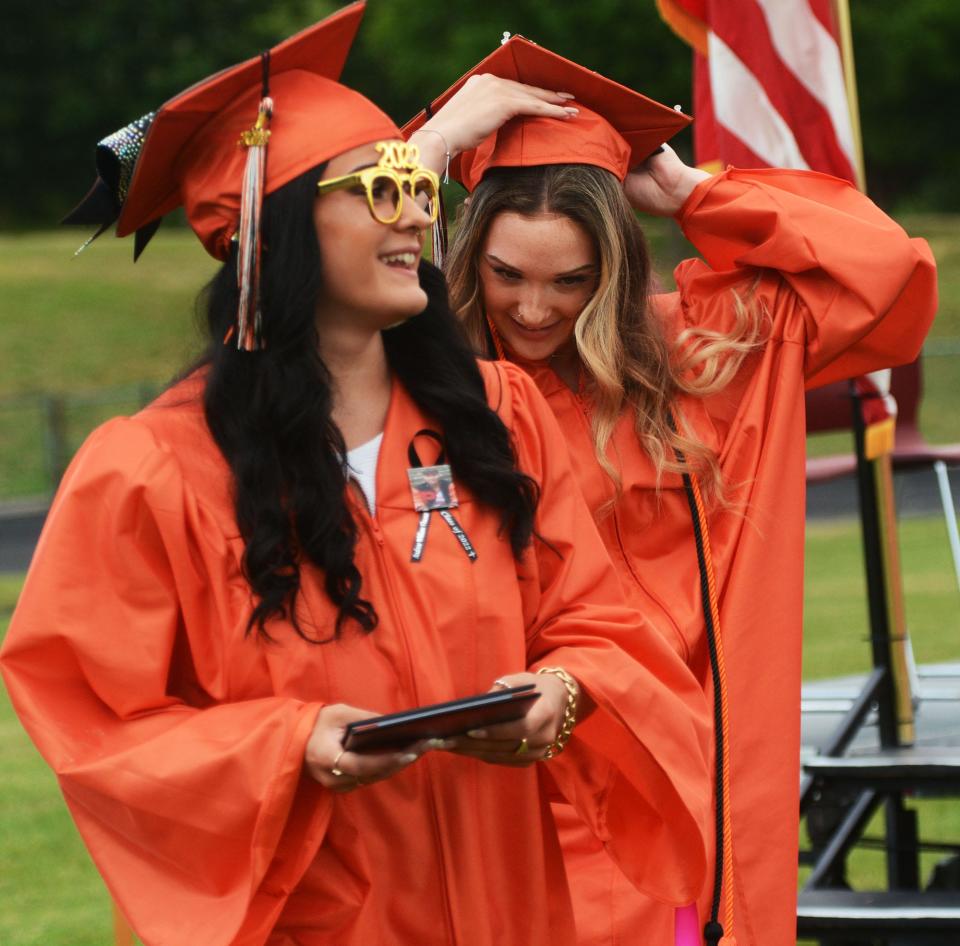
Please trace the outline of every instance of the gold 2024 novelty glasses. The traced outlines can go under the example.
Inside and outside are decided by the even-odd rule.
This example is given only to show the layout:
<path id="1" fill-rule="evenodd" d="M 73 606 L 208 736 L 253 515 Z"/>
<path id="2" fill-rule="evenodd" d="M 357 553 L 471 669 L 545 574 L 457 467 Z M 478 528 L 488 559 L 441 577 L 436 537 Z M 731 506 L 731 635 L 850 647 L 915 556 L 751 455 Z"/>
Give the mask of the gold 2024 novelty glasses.
<path id="1" fill-rule="evenodd" d="M 371 214 L 378 221 L 387 225 L 395 223 L 402 214 L 404 188 L 408 191 L 419 207 L 429 215 L 431 224 L 437 219 L 439 203 L 439 178 L 436 173 L 420 164 L 418 146 L 400 141 L 386 141 L 374 145 L 381 155 L 377 164 L 347 175 L 317 182 L 317 195 L 344 188 L 361 188 L 366 195 Z"/>

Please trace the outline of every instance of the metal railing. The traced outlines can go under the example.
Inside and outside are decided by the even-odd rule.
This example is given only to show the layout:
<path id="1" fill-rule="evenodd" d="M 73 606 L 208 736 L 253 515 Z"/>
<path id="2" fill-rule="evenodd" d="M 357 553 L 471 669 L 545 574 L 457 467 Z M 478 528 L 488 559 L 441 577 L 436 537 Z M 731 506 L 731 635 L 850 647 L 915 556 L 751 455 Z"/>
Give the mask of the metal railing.
<path id="1" fill-rule="evenodd" d="M 156 396 L 163 386 L 157 382 L 141 383 L 65 393 L 38 392 L 0 398 L 0 500 L 51 496 L 77 448 L 95 427 L 114 416 L 135 413 Z"/>

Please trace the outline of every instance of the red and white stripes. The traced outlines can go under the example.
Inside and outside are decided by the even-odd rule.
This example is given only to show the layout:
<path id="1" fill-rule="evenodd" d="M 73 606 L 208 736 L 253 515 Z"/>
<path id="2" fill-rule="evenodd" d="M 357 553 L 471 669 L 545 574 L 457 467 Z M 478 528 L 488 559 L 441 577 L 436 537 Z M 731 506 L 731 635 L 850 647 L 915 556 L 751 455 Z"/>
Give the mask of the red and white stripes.
<path id="1" fill-rule="evenodd" d="M 819 170 L 856 182 L 858 156 L 841 55 L 840 33 L 830 0 L 657 0 L 663 18 L 695 48 L 694 84 L 695 150 L 700 165 L 777 166 Z"/>

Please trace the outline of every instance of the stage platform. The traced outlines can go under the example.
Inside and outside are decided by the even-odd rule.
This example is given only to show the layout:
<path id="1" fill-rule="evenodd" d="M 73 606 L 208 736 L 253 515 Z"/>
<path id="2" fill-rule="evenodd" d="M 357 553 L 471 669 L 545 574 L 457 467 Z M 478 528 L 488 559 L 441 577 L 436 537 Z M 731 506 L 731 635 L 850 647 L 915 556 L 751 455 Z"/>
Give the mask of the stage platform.
<path id="1" fill-rule="evenodd" d="M 899 765 L 933 765 L 939 761 L 949 766 L 960 765 L 960 661 L 947 663 L 924 665 L 917 667 L 916 686 L 917 700 L 915 712 L 916 738 L 914 748 L 894 750 Z M 810 762 L 827 742 L 863 687 L 867 674 L 803 683 L 801 700 L 801 763 Z M 879 742 L 875 714 L 871 714 L 846 753 L 843 761 L 854 773 L 859 759 L 861 767 L 866 767 L 866 760 L 879 757 Z M 893 761 L 890 749 L 882 753 Z"/>
<path id="2" fill-rule="evenodd" d="M 960 662 L 920 666 L 913 675 L 915 739 L 911 746 L 881 746 L 876 711 L 868 708 L 871 693 L 876 694 L 883 672 L 806 683 L 802 688 L 801 805 L 812 844 L 801 848 L 801 863 L 810 867 L 799 895 L 797 925 L 799 937 L 816 941 L 822 946 L 951 946 L 960 943 L 960 893 L 957 889 L 955 838 L 922 837 L 916 811 L 903 803 L 906 797 L 960 797 Z M 848 889 L 846 855 L 859 843 L 873 814 L 884 811 L 887 889 L 862 891 Z M 858 719 L 865 710 L 866 718 L 846 747 L 836 746 L 833 755 L 826 754 L 847 713 Z M 929 878 L 921 872 L 918 851 L 931 842 L 946 855 Z"/>

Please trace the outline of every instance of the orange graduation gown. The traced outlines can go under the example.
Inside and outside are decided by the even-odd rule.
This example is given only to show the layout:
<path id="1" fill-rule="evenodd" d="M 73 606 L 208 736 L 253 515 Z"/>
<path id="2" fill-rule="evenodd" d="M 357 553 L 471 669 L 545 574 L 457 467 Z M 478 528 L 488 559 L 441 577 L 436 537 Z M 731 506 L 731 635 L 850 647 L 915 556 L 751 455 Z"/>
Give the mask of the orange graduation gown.
<path id="1" fill-rule="evenodd" d="M 756 287 L 755 297 L 769 313 L 769 341 L 748 359 L 727 389 L 705 400 L 683 397 L 675 408 L 718 455 L 729 496 L 738 510 L 712 509 L 709 519 L 729 688 L 732 816 L 736 898 L 736 935 L 739 946 L 785 946 L 794 943 L 798 837 L 799 732 L 805 468 L 804 388 L 914 359 L 936 310 L 934 262 L 924 241 L 912 240 L 864 196 L 840 180 L 822 174 L 775 170 L 729 170 L 698 185 L 677 217 L 686 235 L 705 259 L 684 261 L 674 273 L 679 291 L 654 297 L 655 310 L 673 336 L 689 325 L 724 331 L 733 327 L 732 290 Z M 614 487 L 595 459 L 587 403 L 576 396 L 546 367 L 529 369 L 559 421 L 570 448 L 576 474 L 631 602 L 662 632 L 696 674 L 709 698 L 712 693 L 691 518 L 680 477 L 667 475 L 658 494 L 654 468 L 640 447 L 629 416 L 620 419 L 608 453 L 622 474 L 622 491 L 609 512 Z M 638 894 L 567 805 L 556 805 L 582 946 L 633 942 L 672 943 L 672 915 Z M 708 918 L 712 877 L 700 899 L 701 918 Z"/>
<path id="2" fill-rule="evenodd" d="M 514 366 L 482 366 L 490 401 L 512 432 L 521 464 L 543 487 L 536 527 L 557 551 L 538 541 L 517 564 L 493 514 L 461 487 L 457 518 L 479 554 L 472 563 L 444 521 L 434 517 L 421 562 L 409 560 L 417 524 L 406 474 L 408 445 L 416 432 L 431 425 L 398 383 L 394 385 L 378 465 L 375 517 L 351 499 L 360 534 L 355 558 L 381 622 L 370 635 L 349 629 L 336 643 L 309 645 L 278 620 L 271 627 L 273 645 L 244 635 L 251 604 L 226 468 L 203 420 L 199 380 L 189 378 L 134 418 L 112 420 L 93 434 L 73 462 L 55 499 L 2 652 L 3 671 L 15 708 L 57 776 L 81 834 L 115 898 L 146 946 L 304 946 L 573 944 L 574 930 L 562 859 L 543 784 L 556 783 L 638 887 L 668 904 L 690 901 L 702 884 L 706 864 L 703 837 L 709 815 L 709 729 L 698 683 L 661 636 L 637 626 L 572 476 L 557 423 L 530 380 Z M 339 701 L 383 713 L 487 690 L 498 675 L 543 665 L 562 665 L 579 679 L 598 705 L 559 759 L 524 770 L 490 765 L 435 751 L 392 779 L 340 796 L 325 790 L 301 771 L 304 748 L 320 706 Z M 299 615 L 308 630 L 328 636 L 335 614 L 315 569 L 304 573 Z"/>

